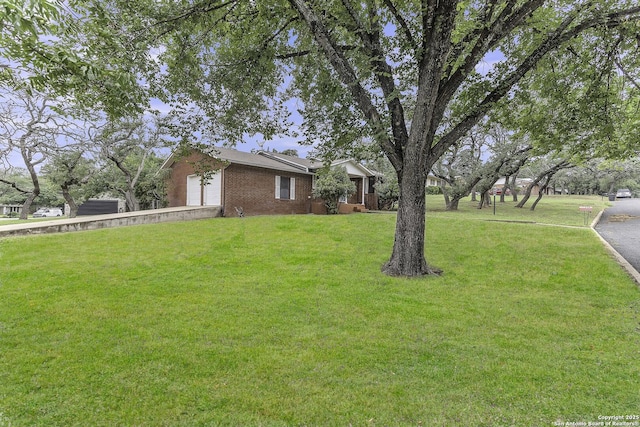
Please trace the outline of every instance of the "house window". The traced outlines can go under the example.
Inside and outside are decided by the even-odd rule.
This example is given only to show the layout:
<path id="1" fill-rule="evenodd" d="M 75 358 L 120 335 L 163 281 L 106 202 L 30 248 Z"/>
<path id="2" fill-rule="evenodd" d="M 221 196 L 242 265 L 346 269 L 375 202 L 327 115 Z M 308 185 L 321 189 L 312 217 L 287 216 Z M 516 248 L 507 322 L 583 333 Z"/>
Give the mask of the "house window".
<path id="1" fill-rule="evenodd" d="M 295 178 L 280 176 L 276 176 L 275 195 L 275 199 L 288 200 L 295 200 Z"/>
<path id="2" fill-rule="evenodd" d="M 290 199 L 290 178 L 288 177 L 281 177 L 280 182 L 280 199 Z"/>

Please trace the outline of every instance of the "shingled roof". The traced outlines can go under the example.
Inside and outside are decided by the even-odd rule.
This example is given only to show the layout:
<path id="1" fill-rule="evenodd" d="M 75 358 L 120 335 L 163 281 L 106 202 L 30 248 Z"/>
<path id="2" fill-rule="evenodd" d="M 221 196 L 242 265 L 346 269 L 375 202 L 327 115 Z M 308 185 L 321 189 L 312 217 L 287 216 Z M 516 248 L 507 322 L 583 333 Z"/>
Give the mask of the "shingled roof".
<path id="1" fill-rule="evenodd" d="M 307 171 L 313 172 L 322 167 L 323 163 L 319 161 L 292 156 L 279 153 L 272 152 L 260 151 L 258 154 L 299 168 L 303 168 Z"/>
<path id="2" fill-rule="evenodd" d="M 259 151 L 254 153 L 250 152 L 244 152 L 233 149 L 221 147 L 210 147 L 203 151 L 203 153 L 213 158 L 232 163 L 269 169 L 285 172 L 307 174 L 312 175 L 324 165 L 321 161 L 302 158 L 273 152 Z M 161 168 L 168 168 L 176 159 L 173 153 Z M 358 164 L 358 167 L 362 169 L 368 175 L 376 175 L 372 172 L 363 166 Z M 347 162 L 350 160 L 336 160 L 331 165 L 339 165 Z"/>
<path id="3" fill-rule="evenodd" d="M 294 162 L 278 160 L 268 156 L 262 155 L 259 153 L 244 152 L 233 149 L 221 147 L 210 147 L 203 151 L 203 153 L 213 158 L 232 163 L 263 168 L 292 173 L 313 174 L 314 172 L 305 165 L 300 162 Z M 161 167 L 166 169 L 178 159 L 174 152 Z M 302 159 L 294 158 L 300 161 L 306 161 L 306 159 Z"/>
<path id="4" fill-rule="evenodd" d="M 314 172 L 300 162 L 306 159 L 294 158 L 299 161 L 283 161 L 264 154 L 262 151 L 256 153 L 242 152 L 237 150 L 219 147 L 213 147 L 204 153 L 214 158 L 227 161 L 233 163 L 270 169 L 281 171 L 310 174 Z"/>

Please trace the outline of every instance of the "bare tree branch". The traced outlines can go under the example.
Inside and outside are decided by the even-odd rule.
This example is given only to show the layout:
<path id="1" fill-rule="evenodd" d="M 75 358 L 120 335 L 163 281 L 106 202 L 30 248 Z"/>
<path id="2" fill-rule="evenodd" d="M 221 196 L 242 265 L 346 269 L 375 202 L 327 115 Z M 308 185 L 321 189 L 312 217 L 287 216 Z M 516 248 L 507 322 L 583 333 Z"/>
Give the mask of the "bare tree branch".
<path id="1" fill-rule="evenodd" d="M 0 182 L 8 185 L 12 188 L 21 193 L 26 194 L 30 194 L 31 192 L 32 191 L 21 189 L 23 188 L 18 187 L 17 183 L 12 181 L 6 180 L 2 178 L 0 178 Z"/>
<path id="2" fill-rule="evenodd" d="M 383 0 L 384 5 L 387 7 L 398 23 L 400 28 L 404 34 L 407 40 L 412 47 L 416 55 L 420 52 L 418 52 L 420 46 L 415 39 L 406 21 L 403 17 L 399 12 L 391 0 Z"/>

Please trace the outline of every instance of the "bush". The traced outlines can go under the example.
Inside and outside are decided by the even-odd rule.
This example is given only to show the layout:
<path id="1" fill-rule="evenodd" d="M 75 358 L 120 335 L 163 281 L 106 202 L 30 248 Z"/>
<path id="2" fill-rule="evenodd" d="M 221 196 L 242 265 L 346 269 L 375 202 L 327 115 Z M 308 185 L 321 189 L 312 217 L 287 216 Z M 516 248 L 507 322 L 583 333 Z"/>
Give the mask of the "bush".
<path id="1" fill-rule="evenodd" d="M 441 187 L 437 186 L 427 186 L 426 189 L 426 194 L 429 195 L 437 195 L 442 194 L 442 190 Z"/>
<path id="2" fill-rule="evenodd" d="M 326 168 L 319 171 L 315 186 L 312 195 L 323 200 L 328 214 L 338 214 L 338 205 L 340 198 L 344 195 L 349 195 L 354 193 L 356 189 L 354 183 L 350 180 L 345 167 L 336 167 L 334 168 Z"/>
<path id="3" fill-rule="evenodd" d="M 393 210 L 397 203 L 399 198 L 399 188 L 397 180 L 397 176 L 393 173 L 379 178 L 375 186 L 379 199 L 379 208 L 382 210 Z"/>

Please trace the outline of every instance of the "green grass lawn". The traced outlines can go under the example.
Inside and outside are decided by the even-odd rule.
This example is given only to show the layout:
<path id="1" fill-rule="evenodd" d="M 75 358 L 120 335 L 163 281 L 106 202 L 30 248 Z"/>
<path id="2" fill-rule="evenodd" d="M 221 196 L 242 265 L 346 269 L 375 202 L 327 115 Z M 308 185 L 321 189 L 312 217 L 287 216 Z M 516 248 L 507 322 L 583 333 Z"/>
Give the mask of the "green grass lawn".
<path id="1" fill-rule="evenodd" d="M 65 216 L 60 217 L 44 217 L 36 218 L 30 217 L 26 220 L 22 220 L 14 218 L 0 218 L 0 226 L 6 225 L 19 224 L 24 224 L 45 221 L 54 221 L 64 219 L 69 219 Z"/>
<path id="2" fill-rule="evenodd" d="M 588 228 L 550 227 L 531 223 L 480 221 L 479 212 L 465 206 L 459 213 L 432 212 L 427 219 L 427 260 L 444 271 L 444 276 L 410 280 L 386 277 L 379 272 L 392 247 L 395 215 L 358 214 L 339 216 L 287 216 L 205 220 L 63 234 L 0 239 L 0 426 L 227 425 L 231 426 L 346 425 L 544 426 L 566 421 L 598 421 L 598 416 L 637 414 L 640 373 L 640 292 Z M 583 219 L 575 208 L 541 203 L 535 215 L 576 217 L 580 227 Z M 543 222 L 539 216 L 526 221 Z"/>
<path id="3" fill-rule="evenodd" d="M 493 206 L 477 209 L 479 202 L 471 202 L 470 198 L 461 200 L 458 211 L 450 212 L 445 211 L 444 197 L 440 195 L 429 195 L 427 199 L 427 208 L 432 217 L 459 217 L 469 219 L 532 222 L 572 226 L 585 226 L 585 214 L 578 209 L 582 206 L 593 208 L 591 215 L 587 215 L 589 225 L 597 213 L 611 204 L 608 200 L 600 196 L 545 196 L 538 204 L 535 210 L 531 212 L 530 207 L 536 199 L 532 196 L 524 208 L 516 208 L 511 196 L 507 196 L 502 204 L 496 196 L 495 215 Z"/>

